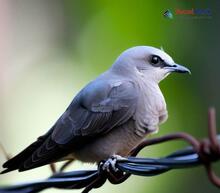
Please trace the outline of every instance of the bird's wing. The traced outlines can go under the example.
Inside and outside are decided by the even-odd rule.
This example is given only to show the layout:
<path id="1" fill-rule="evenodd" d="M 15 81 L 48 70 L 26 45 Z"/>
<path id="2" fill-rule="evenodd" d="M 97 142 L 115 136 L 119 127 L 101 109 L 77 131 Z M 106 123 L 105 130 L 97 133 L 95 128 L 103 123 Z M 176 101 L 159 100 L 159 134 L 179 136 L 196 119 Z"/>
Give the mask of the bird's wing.
<path id="1" fill-rule="evenodd" d="M 64 113 L 58 120 L 47 138 L 36 147 L 35 151 L 32 150 L 30 154 L 25 154 L 21 153 L 10 160 L 3 165 L 6 169 L 5 172 L 17 169 L 22 171 L 34 168 L 54 162 L 64 157 L 73 151 L 73 149 L 86 144 L 91 140 L 110 131 L 112 129 L 126 122 L 134 115 L 138 98 L 138 93 L 135 84 L 129 80 L 125 82 L 119 82 L 112 84 L 94 83 L 90 84 L 86 87 L 77 95 Z M 21 159 L 21 162 L 17 161 Z"/>
<path id="2" fill-rule="evenodd" d="M 67 144 L 69 143 L 76 146 L 81 145 L 85 143 L 93 138 L 108 132 L 112 129 L 124 123 L 130 119 L 135 113 L 138 95 L 134 82 L 126 81 L 128 82 L 118 82 L 112 85 L 95 85 L 95 89 L 93 84 L 81 92 L 72 103 L 67 110 L 61 117 L 57 123 L 53 132 L 52 137 L 55 142 L 59 144 Z"/>

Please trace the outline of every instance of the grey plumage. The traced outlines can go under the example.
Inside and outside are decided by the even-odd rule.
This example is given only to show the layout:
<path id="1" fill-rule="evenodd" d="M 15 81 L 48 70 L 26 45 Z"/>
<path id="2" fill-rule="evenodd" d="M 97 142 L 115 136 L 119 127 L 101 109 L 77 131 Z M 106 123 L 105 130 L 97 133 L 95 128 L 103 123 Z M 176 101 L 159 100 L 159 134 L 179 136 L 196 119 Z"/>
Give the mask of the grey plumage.
<path id="1" fill-rule="evenodd" d="M 190 72 L 186 67 L 175 64 L 171 57 L 161 50 L 147 46 L 140 46 L 131 48 L 121 54 L 110 69 L 102 74 L 80 91 L 63 114 L 49 131 L 19 154 L 7 162 L 2 166 L 7 169 L 3 173 L 17 169 L 23 171 L 61 160 L 72 158 L 87 162 L 97 162 L 110 156 L 116 154 L 123 156 L 127 156 L 132 149 L 142 141 L 147 134 L 158 131 L 158 125 L 167 119 L 166 103 L 158 85 L 158 83 L 170 73 L 174 71 L 181 72 Z"/>

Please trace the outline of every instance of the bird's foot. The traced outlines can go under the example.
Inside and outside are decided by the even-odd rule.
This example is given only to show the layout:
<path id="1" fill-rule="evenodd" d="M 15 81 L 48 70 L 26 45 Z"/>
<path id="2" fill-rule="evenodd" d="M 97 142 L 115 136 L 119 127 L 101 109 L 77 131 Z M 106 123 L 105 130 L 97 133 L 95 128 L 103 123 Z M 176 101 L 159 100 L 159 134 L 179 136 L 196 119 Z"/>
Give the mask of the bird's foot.
<path id="1" fill-rule="evenodd" d="M 109 172 L 112 170 L 115 172 L 117 172 L 119 170 L 116 166 L 117 161 L 120 160 L 125 160 L 127 159 L 119 155 L 114 155 L 112 156 L 108 159 L 106 161 L 102 161 L 100 164 L 102 170 Z"/>

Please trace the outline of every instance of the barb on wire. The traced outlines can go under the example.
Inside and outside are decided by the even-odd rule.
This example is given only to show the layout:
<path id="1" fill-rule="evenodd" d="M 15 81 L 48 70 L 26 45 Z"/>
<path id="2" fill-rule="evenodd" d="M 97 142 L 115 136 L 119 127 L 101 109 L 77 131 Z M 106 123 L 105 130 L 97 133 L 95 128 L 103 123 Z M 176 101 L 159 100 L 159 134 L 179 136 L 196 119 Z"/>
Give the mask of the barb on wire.
<path id="1" fill-rule="evenodd" d="M 209 137 L 202 140 L 198 140 L 192 136 L 186 133 L 176 133 L 156 138 L 148 139 L 142 142 L 139 146 L 132 150 L 130 157 L 122 160 L 117 160 L 116 165 L 117 171 L 112 169 L 108 172 L 101 167 L 104 162 L 100 162 L 97 170 L 87 170 L 68 172 L 62 172 L 53 175 L 47 179 L 41 181 L 28 183 L 17 185 L 2 187 L 0 189 L 0 193 L 31 193 L 38 192 L 51 187 L 63 189 L 79 189 L 84 188 L 83 193 L 89 192 L 91 189 L 100 187 L 108 180 L 113 184 L 119 184 L 125 181 L 130 175 L 151 176 L 158 175 L 173 169 L 178 169 L 203 165 L 206 169 L 210 181 L 215 185 L 220 188 L 220 178 L 217 176 L 212 168 L 212 163 L 220 159 L 220 135 L 217 135 L 216 127 L 215 112 L 214 108 L 210 108 L 208 118 L 209 123 L 208 126 Z M 136 156 L 144 147 L 173 140 L 183 140 L 189 143 L 190 146 L 164 157 L 158 158 L 137 158 Z"/>

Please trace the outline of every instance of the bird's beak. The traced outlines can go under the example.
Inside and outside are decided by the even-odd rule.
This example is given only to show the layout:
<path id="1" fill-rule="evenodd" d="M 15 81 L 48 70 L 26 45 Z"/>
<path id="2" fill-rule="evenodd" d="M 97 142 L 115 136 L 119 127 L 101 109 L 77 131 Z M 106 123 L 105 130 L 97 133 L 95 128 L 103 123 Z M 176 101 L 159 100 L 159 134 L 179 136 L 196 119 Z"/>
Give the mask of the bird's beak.
<path id="1" fill-rule="evenodd" d="M 183 73 L 187 73 L 191 74 L 191 71 L 187 68 L 181 65 L 175 63 L 174 65 L 170 65 L 163 68 L 170 70 L 168 71 L 170 72 L 174 72 Z"/>

